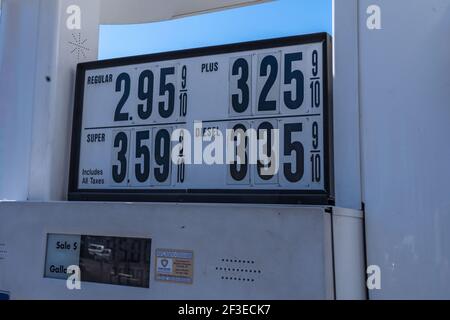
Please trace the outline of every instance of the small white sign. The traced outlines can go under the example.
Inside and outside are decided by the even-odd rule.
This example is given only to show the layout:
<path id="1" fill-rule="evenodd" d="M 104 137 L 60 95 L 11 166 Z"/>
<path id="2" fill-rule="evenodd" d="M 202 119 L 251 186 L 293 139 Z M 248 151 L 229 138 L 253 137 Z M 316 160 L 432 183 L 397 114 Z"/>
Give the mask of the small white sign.
<path id="1" fill-rule="evenodd" d="M 68 276 L 67 271 L 68 267 L 72 265 L 79 265 L 81 235 L 75 235 L 48 234 L 47 241 L 47 252 L 45 268 L 45 277 L 61 279 L 67 279 Z"/>

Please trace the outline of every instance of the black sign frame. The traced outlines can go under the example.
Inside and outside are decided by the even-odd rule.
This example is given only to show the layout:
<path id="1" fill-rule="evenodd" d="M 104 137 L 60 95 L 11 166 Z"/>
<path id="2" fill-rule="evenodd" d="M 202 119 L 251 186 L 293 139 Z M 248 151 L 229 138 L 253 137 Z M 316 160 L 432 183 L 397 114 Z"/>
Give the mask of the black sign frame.
<path id="1" fill-rule="evenodd" d="M 81 63 L 77 65 L 73 122 L 68 193 L 68 201 L 115 201 L 138 202 L 175 202 L 198 203 L 244 203 L 277 204 L 328 205 L 334 205 L 334 171 L 333 128 L 333 92 L 332 69 L 332 37 L 326 33 L 318 33 L 314 34 L 295 36 L 239 43 L 183 50 L 120 58 Z M 287 190 L 237 189 L 233 190 L 227 189 L 214 190 L 208 189 L 143 190 L 139 189 L 78 189 L 79 162 L 81 138 L 85 72 L 89 70 L 129 65 L 214 55 L 288 46 L 309 44 L 310 43 L 322 43 L 323 53 L 323 91 L 324 95 L 323 112 L 324 162 L 324 190 Z"/>

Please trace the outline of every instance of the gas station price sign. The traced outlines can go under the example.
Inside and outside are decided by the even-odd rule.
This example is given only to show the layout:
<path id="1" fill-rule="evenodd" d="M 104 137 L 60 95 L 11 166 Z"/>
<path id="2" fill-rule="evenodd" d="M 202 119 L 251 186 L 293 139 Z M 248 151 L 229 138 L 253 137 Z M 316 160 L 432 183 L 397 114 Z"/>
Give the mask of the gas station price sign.
<path id="1" fill-rule="evenodd" d="M 326 33 L 227 45 L 84 63 L 78 65 L 73 128 L 69 200 L 216 202 L 321 204 L 329 204 L 333 198 L 331 39 Z"/>

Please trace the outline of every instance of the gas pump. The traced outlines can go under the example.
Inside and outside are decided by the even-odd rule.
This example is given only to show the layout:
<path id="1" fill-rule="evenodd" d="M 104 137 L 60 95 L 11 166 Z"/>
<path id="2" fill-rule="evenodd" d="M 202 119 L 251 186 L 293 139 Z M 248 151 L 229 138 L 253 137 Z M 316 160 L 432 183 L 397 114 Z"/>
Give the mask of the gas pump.
<path id="1" fill-rule="evenodd" d="M 0 291 L 7 292 L 11 299 L 366 299 L 364 242 L 358 148 L 345 149 L 351 144 L 359 145 L 358 105 L 351 93 L 357 81 L 351 74 L 357 67 L 356 52 L 346 53 L 349 46 L 356 46 L 355 33 L 345 31 L 349 15 L 355 14 L 349 3 L 335 10 L 335 40 L 325 33 L 97 62 L 99 24 L 146 23 L 256 3 L 264 1 L 126 1 L 59 0 L 59 1 L 2 1 L 1 94 L 4 119 L 0 128 Z M 182 143 L 173 164 L 166 151 L 185 141 L 187 134 L 209 141 L 229 136 L 221 133 L 235 127 L 247 129 L 280 129 L 282 155 L 277 161 L 280 166 L 279 174 L 261 175 L 267 166 L 257 159 L 245 169 L 228 165 L 205 166 L 204 163 L 179 166 L 187 148 Z M 73 266 L 81 273 L 81 288 L 68 288 L 65 280 Z M 184 129 L 183 140 L 172 139 L 177 129 Z M 246 140 L 234 137 L 229 141 Z"/>

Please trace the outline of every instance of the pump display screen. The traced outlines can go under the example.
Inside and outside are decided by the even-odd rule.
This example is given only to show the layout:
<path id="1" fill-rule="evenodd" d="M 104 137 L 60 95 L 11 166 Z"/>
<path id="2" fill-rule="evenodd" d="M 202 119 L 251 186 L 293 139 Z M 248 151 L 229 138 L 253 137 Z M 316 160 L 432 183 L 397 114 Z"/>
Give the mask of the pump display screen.
<path id="1" fill-rule="evenodd" d="M 325 33 L 228 45 L 78 64 L 72 147 L 69 200 L 172 201 L 205 202 L 250 202 L 328 204 L 332 198 L 332 168 L 331 40 Z"/>
<path id="2" fill-rule="evenodd" d="M 89 282 L 149 288 L 150 270 L 151 239 L 100 236 L 49 234 L 47 237 L 47 251 L 45 271 L 45 277 L 60 279 L 67 279 L 74 271 L 68 272 L 69 266 L 74 266 L 78 268 L 81 282 Z"/>

